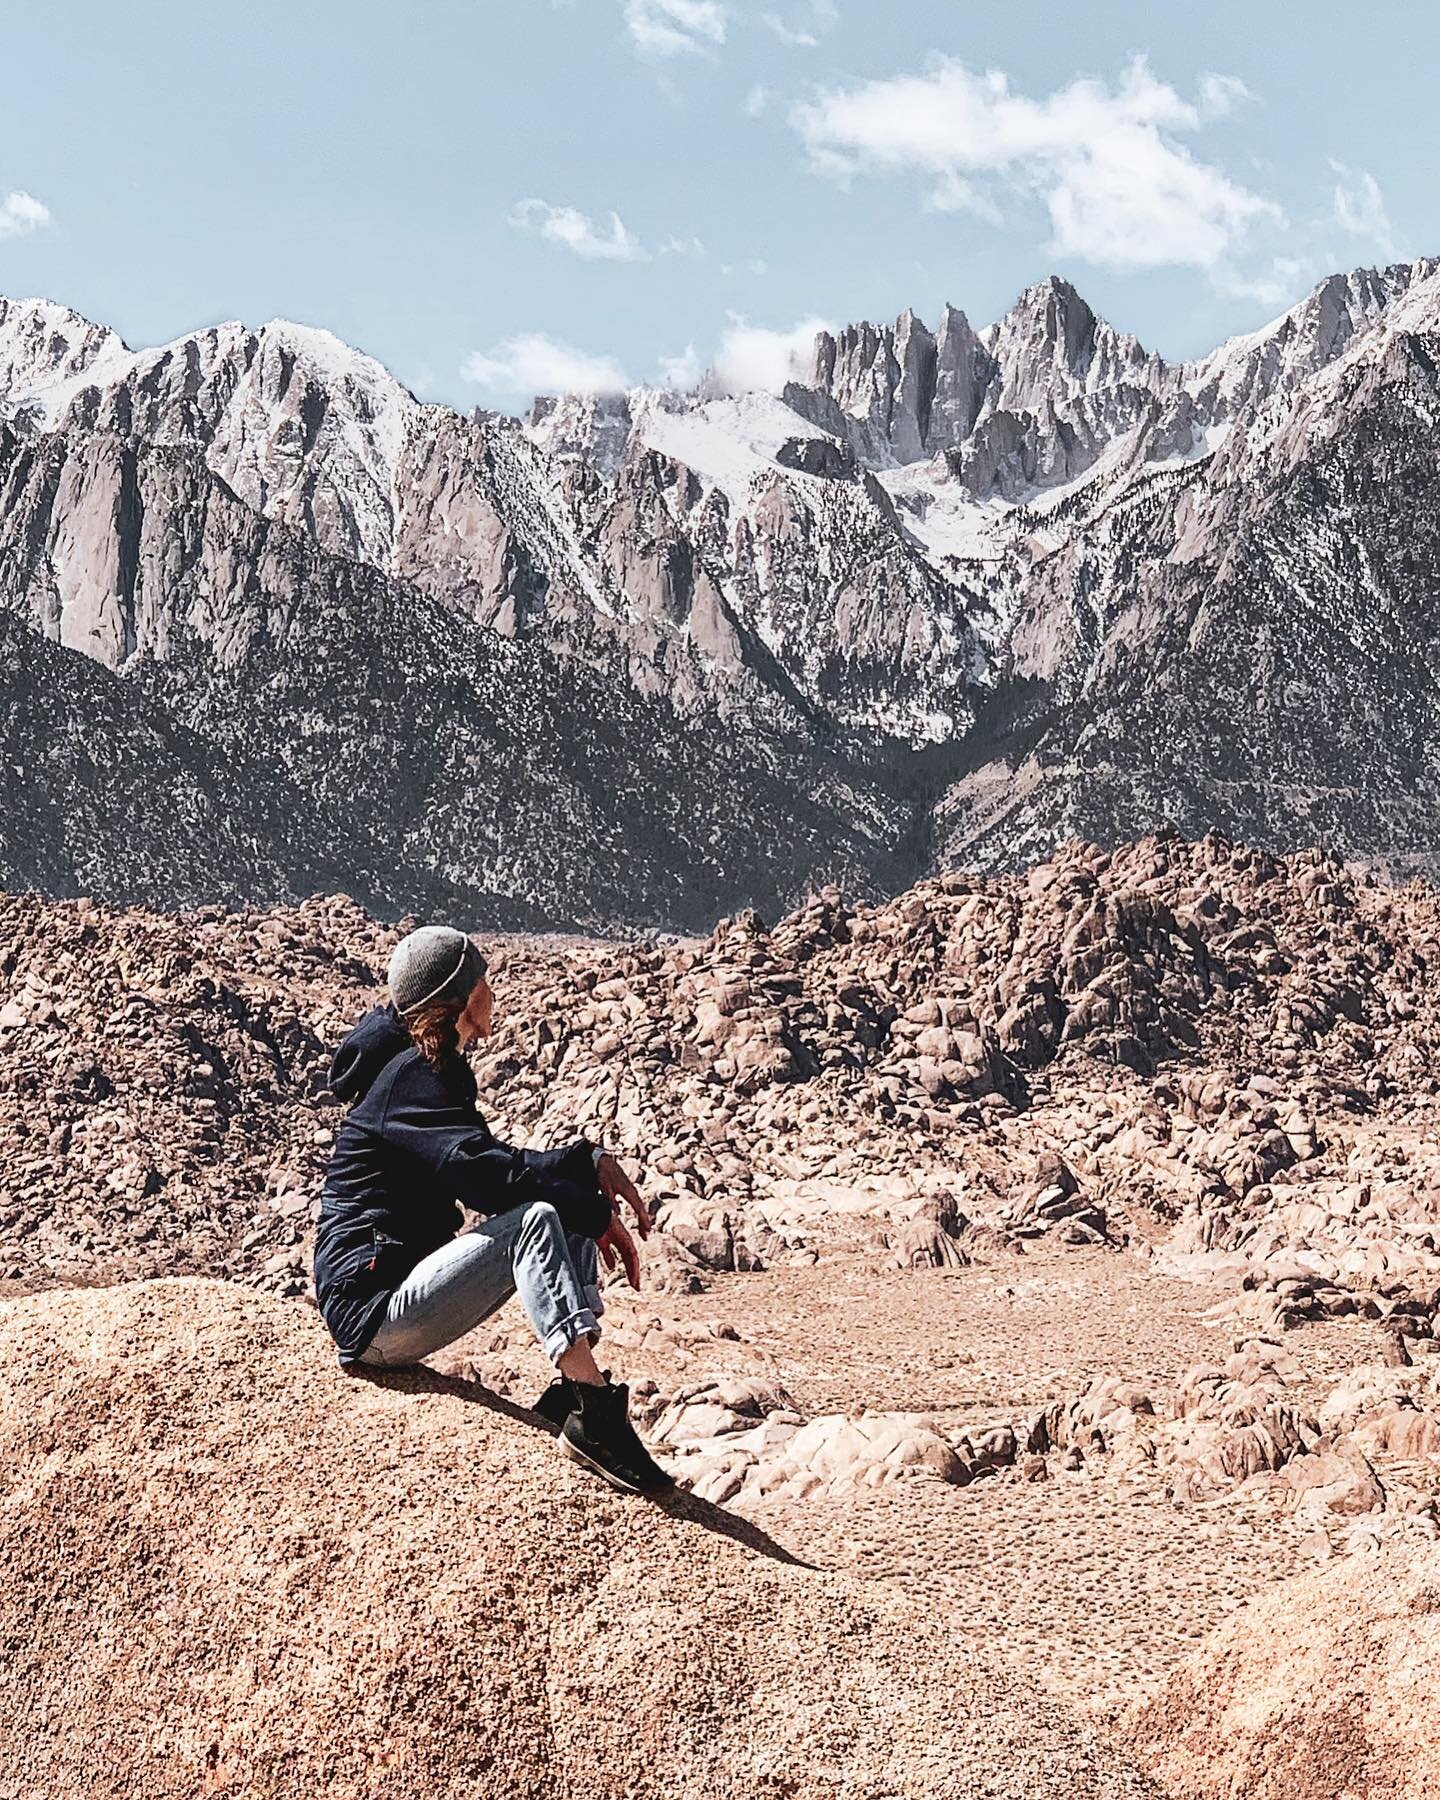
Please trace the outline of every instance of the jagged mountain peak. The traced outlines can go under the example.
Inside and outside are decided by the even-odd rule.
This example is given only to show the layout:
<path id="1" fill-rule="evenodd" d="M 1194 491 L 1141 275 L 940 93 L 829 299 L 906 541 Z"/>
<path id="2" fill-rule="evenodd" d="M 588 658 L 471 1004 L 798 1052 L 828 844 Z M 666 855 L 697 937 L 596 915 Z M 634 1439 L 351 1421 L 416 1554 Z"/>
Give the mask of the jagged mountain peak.
<path id="1" fill-rule="evenodd" d="M 94 322 L 69 307 L 44 299 L 0 299 L 0 416 L 48 429 L 57 426 L 80 395 L 93 388 L 101 392 L 100 402 L 90 407 L 90 422 L 108 414 L 103 395 L 137 378 L 153 384 L 170 367 L 184 368 L 204 379 L 221 361 L 230 363 L 232 380 L 238 381 L 273 348 L 299 362 L 325 388 L 338 395 L 344 389 L 404 410 L 421 404 L 381 362 L 324 328 L 277 317 L 254 329 L 236 318 L 205 326 L 153 347 L 134 350 L 111 328 Z"/>
<path id="2" fill-rule="evenodd" d="M 8 336 L 26 329 L 45 329 L 59 332 L 68 337 L 90 334 L 125 346 L 113 328 L 95 322 L 66 304 L 42 296 L 14 297 L 0 296 L 0 334 Z"/>
<path id="3" fill-rule="evenodd" d="M 647 390 L 635 390 L 632 394 L 537 395 L 523 420 L 527 434 L 538 447 L 557 460 L 587 462 L 608 479 L 623 464 L 636 404 Z"/>
<path id="4" fill-rule="evenodd" d="M 894 330 L 895 337 L 899 339 L 915 332 L 923 333 L 926 337 L 934 335 L 914 308 L 907 306 L 896 318 Z"/>
<path id="5" fill-rule="evenodd" d="M 103 380 L 119 372 L 133 354 L 114 330 L 90 320 L 69 307 L 44 298 L 0 299 L 0 417 L 32 428 L 50 425 L 72 393 L 87 380 Z"/>
<path id="6" fill-rule="evenodd" d="M 1328 277 L 1278 319 L 1189 363 L 1172 363 L 1098 315 L 1071 281 L 1055 273 L 1025 289 L 1004 316 L 976 332 L 963 313 L 947 302 L 932 333 L 912 308 L 902 313 L 893 327 L 862 320 L 819 336 L 806 388 L 791 395 L 796 410 L 845 442 L 858 462 L 879 473 L 941 457 L 978 502 L 995 493 L 1012 500 L 1070 483 L 1100 463 L 1166 460 L 1215 449 L 1236 417 L 1293 392 L 1374 330 L 1408 295 L 1405 320 L 1440 310 L 1440 294 L 1428 290 L 1440 262 L 1422 259 L 1381 269 L 1360 269 Z"/>
<path id="7" fill-rule="evenodd" d="M 1162 360 L 1100 318 L 1068 280 L 1052 276 L 1025 289 L 1005 316 L 977 333 L 964 313 L 947 302 L 933 332 L 910 307 L 890 327 L 863 320 L 818 337 L 807 383 L 816 398 L 796 401 L 805 416 L 845 439 L 858 461 L 877 471 L 945 456 L 979 499 L 996 487 L 1011 495 L 1038 481 L 1068 480 L 1095 460 L 1106 443 L 1136 427 L 1169 379 Z"/>
<path id="8" fill-rule="evenodd" d="M 942 307 L 937 323 L 935 334 L 938 340 L 950 333 L 961 331 L 972 332 L 968 316 L 964 310 L 947 301 Z"/>
<path id="9" fill-rule="evenodd" d="M 1377 277 L 1370 291 L 1377 297 L 1373 307 L 1374 315 L 1385 330 L 1427 333 L 1440 328 L 1440 259 L 1427 259 L 1422 262 L 1403 266 L 1406 279 L 1401 278 L 1401 270 L 1387 270 Z M 1385 296 L 1384 303 L 1379 304 L 1380 296 Z M 1375 275 L 1373 271 L 1363 271 L 1367 275 Z"/>
<path id="10" fill-rule="evenodd" d="M 1120 333 L 1096 313 L 1070 282 L 1054 276 L 1024 291 L 1007 314 L 981 336 L 1000 368 L 1000 387 L 994 404 L 1007 410 L 1032 411 L 1050 403 L 1069 401 L 1077 391 L 1102 389 L 1133 380 L 1152 360 L 1134 335 Z"/>
<path id="11" fill-rule="evenodd" d="M 1083 373 L 1098 341 L 1137 344 L 1131 334 L 1122 333 L 1098 315 L 1078 289 L 1067 279 L 1054 275 L 1023 290 L 1009 310 L 988 329 L 997 344 L 1008 338 L 1024 338 L 1057 348 L 1065 366 L 1073 373 Z"/>
<path id="12" fill-rule="evenodd" d="M 406 400 L 418 406 L 419 402 L 408 387 L 377 359 L 325 328 L 282 318 L 274 318 L 262 326 L 255 335 L 262 344 L 275 343 L 306 361 L 317 373 L 334 381 L 355 384 L 373 391 L 383 391 L 399 402 Z"/>
<path id="13" fill-rule="evenodd" d="M 998 328 L 1008 319 L 1044 319 L 1053 334 L 1058 320 L 1078 319 L 1085 330 L 1096 321 L 1097 316 L 1073 283 L 1066 278 L 1053 273 L 1021 290 L 1012 305 L 992 329 Z"/>
<path id="14" fill-rule="evenodd" d="M 1414 390 L 1399 406 L 1414 413 L 1421 435 L 1429 433 L 1435 383 L 1435 357 L 1424 341 L 1440 333 L 1440 261 L 1429 260 L 1326 278 L 1300 303 L 1259 333 L 1230 343 L 1201 365 L 1193 386 L 1198 409 L 1225 405 L 1246 427 L 1229 435 L 1222 452 L 1211 502 L 1231 506 L 1251 489 L 1317 455 L 1325 442 L 1343 436 L 1379 390 L 1389 387 Z M 1432 398 L 1413 399 L 1419 391 Z"/>
<path id="15" fill-rule="evenodd" d="M 1226 414 L 1288 394 L 1347 351 L 1350 346 L 1385 319 L 1397 302 L 1422 289 L 1432 292 L 1440 259 L 1424 258 L 1383 268 L 1363 268 L 1327 276 L 1300 301 L 1257 330 L 1230 338 L 1213 352 L 1180 367 L 1181 382 L 1205 413 Z"/>

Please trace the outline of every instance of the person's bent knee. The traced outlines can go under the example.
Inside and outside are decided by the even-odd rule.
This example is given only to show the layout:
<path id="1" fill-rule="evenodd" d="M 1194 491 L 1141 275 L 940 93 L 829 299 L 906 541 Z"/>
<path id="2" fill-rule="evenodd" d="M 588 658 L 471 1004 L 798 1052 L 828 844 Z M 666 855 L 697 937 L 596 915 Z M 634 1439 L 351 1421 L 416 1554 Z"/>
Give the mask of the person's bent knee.
<path id="1" fill-rule="evenodd" d="M 524 1223 L 528 1230 L 548 1235 L 564 1236 L 559 1214 L 554 1205 L 546 1201 L 533 1201 L 524 1208 Z"/>

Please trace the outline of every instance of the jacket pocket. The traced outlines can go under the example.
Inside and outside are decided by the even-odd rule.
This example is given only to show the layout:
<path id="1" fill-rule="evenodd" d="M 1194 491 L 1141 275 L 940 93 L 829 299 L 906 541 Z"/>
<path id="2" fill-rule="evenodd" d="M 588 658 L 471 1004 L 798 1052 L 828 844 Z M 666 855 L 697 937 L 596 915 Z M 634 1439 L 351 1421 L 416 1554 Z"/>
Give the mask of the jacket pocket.
<path id="1" fill-rule="evenodd" d="M 376 1229 L 371 1229 L 372 1253 L 365 1270 L 379 1287 L 397 1287 L 408 1275 L 413 1259 L 402 1241 Z"/>

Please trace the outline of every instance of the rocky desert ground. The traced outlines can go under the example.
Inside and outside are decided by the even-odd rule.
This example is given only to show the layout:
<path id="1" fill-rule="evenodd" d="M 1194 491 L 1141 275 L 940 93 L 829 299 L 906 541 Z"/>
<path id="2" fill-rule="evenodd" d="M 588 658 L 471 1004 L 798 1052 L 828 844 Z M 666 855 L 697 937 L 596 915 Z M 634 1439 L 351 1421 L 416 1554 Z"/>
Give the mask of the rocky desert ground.
<path id="1" fill-rule="evenodd" d="M 385 1387 L 340 1378 L 308 1299 L 308 1232 L 336 1112 L 323 1084 L 330 1048 L 379 989 L 395 933 L 340 896 L 285 909 L 158 914 L 18 896 L 0 899 L 0 1543 L 11 1716 L 0 1739 L 0 1794 L 386 1793 L 391 1779 L 428 1793 L 1286 1795 L 1287 1800 L 1440 1793 L 1433 1700 L 1440 1562 L 1439 898 L 1312 853 L 1278 857 L 1221 841 L 1150 837 L 1113 852 L 1075 843 L 1023 876 L 943 875 L 878 906 L 821 891 L 785 919 L 727 918 L 706 939 L 490 937 L 498 1030 L 476 1065 L 497 1132 L 541 1144 L 584 1133 L 625 1157 L 659 1211 L 641 1294 L 607 1290 L 606 1350 L 687 1492 L 665 1508 L 621 1502 L 560 1465 L 523 1409 L 547 1375 L 513 1307 L 416 1377 Z M 111 1696 L 104 1731 L 79 1729 L 97 1682 Z M 488 1765 L 498 1735 L 530 1745 L 511 1768 Z"/>

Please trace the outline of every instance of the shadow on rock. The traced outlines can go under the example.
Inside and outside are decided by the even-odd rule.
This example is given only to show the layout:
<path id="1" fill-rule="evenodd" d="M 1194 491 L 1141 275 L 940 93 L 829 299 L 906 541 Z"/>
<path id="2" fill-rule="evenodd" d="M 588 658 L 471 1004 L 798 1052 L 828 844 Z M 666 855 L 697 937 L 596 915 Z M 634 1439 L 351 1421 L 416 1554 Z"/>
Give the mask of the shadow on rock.
<path id="1" fill-rule="evenodd" d="M 348 1374 L 402 1393 L 441 1393 L 485 1408 L 531 1430 L 554 1438 L 556 1431 L 545 1419 L 476 1382 L 418 1365 L 410 1368 L 385 1369 L 350 1364 Z M 759 1554 L 789 1566 L 813 1570 L 819 1567 L 798 1557 L 757 1526 L 679 1487 L 667 1494 L 648 1498 L 648 1503 L 672 1517 L 694 1523 Z"/>

